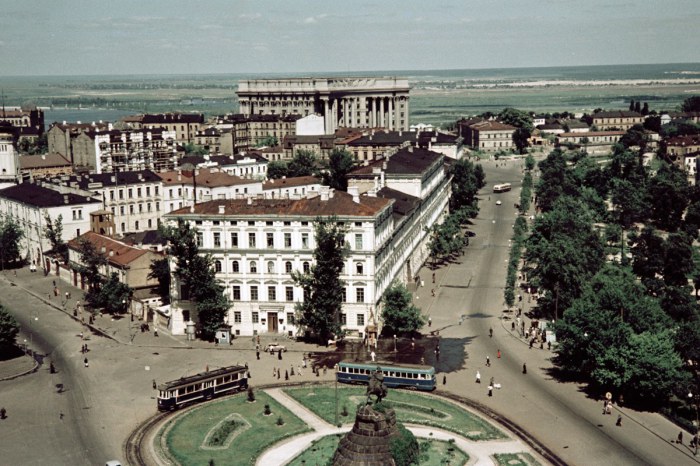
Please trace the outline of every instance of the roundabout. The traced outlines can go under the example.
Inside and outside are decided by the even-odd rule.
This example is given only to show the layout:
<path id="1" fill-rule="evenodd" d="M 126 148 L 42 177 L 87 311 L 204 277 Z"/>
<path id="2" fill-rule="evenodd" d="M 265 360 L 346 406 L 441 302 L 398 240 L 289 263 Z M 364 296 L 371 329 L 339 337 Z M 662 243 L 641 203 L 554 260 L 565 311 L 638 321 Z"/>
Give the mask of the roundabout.
<path id="1" fill-rule="evenodd" d="M 241 465 L 327 464 L 342 436 L 352 428 L 357 406 L 364 403 L 365 388 L 322 382 L 262 386 L 254 388 L 254 400 L 245 392 L 190 406 L 175 412 L 157 414 L 145 422 L 131 434 L 125 445 L 126 460 L 135 465 L 188 465 L 192 464 Z M 397 417 L 418 439 L 425 464 L 443 464 L 446 457 L 451 458 L 449 464 L 480 465 L 531 465 L 564 464 L 560 459 L 521 429 L 482 406 L 441 391 L 429 394 L 393 389 L 386 400 L 396 411 Z M 218 437 L 216 446 L 211 443 L 212 437 Z M 229 430 L 221 428 L 228 423 L 233 427 Z"/>

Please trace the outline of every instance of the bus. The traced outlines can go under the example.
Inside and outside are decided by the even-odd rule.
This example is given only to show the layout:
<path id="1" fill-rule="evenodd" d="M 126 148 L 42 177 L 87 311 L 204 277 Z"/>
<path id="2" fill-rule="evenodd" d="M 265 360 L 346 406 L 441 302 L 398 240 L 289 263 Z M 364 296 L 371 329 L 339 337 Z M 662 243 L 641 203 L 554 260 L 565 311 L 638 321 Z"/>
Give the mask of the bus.
<path id="1" fill-rule="evenodd" d="M 510 191 L 511 189 L 511 184 L 509 183 L 504 183 L 502 184 L 498 184 L 494 185 L 493 190 L 494 193 L 498 193 Z"/>
<path id="2" fill-rule="evenodd" d="M 358 384 L 367 384 L 372 373 L 379 368 L 384 376 L 384 384 L 389 388 L 403 388 L 416 389 L 424 391 L 433 391 L 436 387 L 435 369 L 431 366 L 413 365 L 393 365 L 379 362 L 375 363 L 364 363 L 344 362 L 340 361 L 336 367 L 336 380 L 341 383 Z"/>
<path id="3" fill-rule="evenodd" d="M 247 389 L 247 369 L 243 366 L 236 365 L 216 369 L 185 377 L 159 385 L 158 390 L 157 403 L 158 410 L 163 411 L 175 409 L 185 404 L 211 399 L 216 396 L 233 393 Z"/>

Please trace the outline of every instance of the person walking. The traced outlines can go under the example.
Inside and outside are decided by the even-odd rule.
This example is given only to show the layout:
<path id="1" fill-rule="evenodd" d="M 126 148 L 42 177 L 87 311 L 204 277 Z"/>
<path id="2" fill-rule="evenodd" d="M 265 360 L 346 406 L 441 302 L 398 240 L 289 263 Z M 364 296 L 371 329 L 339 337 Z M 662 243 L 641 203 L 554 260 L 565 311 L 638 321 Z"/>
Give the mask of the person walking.
<path id="1" fill-rule="evenodd" d="M 493 391 L 493 387 L 494 386 L 490 385 L 488 387 L 488 396 L 491 397 L 492 397 Z"/>
<path id="2" fill-rule="evenodd" d="M 522 370 L 523 374 L 527 374 L 527 370 L 526 363 L 523 363 L 523 367 Z"/>
<path id="3" fill-rule="evenodd" d="M 153 379 L 152 384 L 153 389 L 156 390 L 157 386 L 155 379 Z"/>
<path id="4" fill-rule="evenodd" d="M 619 414 L 616 422 L 616 426 L 622 426 L 622 416 L 620 415 Z"/>
<path id="5" fill-rule="evenodd" d="M 500 359 L 501 357 L 501 353 L 499 348 L 497 351 L 497 358 Z"/>
<path id="6" fill-rule="evenodd" d="M 282 351 L 280 348 L 278 351 L 278 360 L 282 360 Z"/>
<path id="7" fill-rule="evenodd" d="M 446 375 L 443 375 L 443 385 L 446 385 Z"/>
<path id="8" fill-rule="evenodd" d="M 258 350 L 256 350 L 256 359 L 259 360 L 260 360 L 260 351 Z"/>
<path id="9" fill-rule="evenodd" d="M 88 358 L 85 358 L 84 361 L 84 367 L 87 367 L 85 368 L 89 367 L 89 365 Z"/>
<path id="10" fill-rule="evenodd" d="M 376 355 L 374 351 L 371 351 L 370 355 L 371 357 L 372 362 L 375 362 Z"/>
<path id="11" fill-rule="evenodd" d="M 476 376 L 476 383 L 480 384 L 481 382 L 481 375 L 479 371 L 477 369 Z"/>
<path id="12" fill-rule="evenodd" d="M 681 430 L 678 435 L 677 439 L 677 443 L 682 445 L 683 443 L 683 431 Z"/>
<path id="13" fill-rule="evenodd" d="M 490 367 L 490 359 L 487 355 L 486 360 L 486 366 L 489 367 Z"/>
<path id="14" fill-rule="evenodd" d="M 489 335 L 491 339 L 493 336 L 493 330 L 491 327 L 489 330 Z"/>

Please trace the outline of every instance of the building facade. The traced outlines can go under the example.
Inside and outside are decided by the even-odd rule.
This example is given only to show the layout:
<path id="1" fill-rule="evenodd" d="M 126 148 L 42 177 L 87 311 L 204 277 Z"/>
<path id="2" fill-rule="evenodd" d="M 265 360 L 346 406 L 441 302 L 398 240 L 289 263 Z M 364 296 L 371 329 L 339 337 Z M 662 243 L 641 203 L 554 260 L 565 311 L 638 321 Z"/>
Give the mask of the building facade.
<path id="1" fill-rule="evenodd" d="M 299 78 L 244 80 L 239 81 L 237 94 L 239 99 L 240 111 L 244 115 L 267 114 L 286 115 L 293 114 L 303 116 L 317 114 L 322 115 L 326 134 L 333 134 L 338 127 L 381 127 L 393 130 L 409 130 L 409 85 L 407 79 L 392 77 L 375 78 L 371 77 L 339 77 L 337 78 Z"/>
<path id="2" fill-rule="evenodd" d="M 639 113 L 632 111 L 603 111 L 592 114 L 592 125 L 596 127 L 597 131 L 602 131 L 619 130 L 626 131 L 636 124 L 644 124 L 645 117 Z"/>

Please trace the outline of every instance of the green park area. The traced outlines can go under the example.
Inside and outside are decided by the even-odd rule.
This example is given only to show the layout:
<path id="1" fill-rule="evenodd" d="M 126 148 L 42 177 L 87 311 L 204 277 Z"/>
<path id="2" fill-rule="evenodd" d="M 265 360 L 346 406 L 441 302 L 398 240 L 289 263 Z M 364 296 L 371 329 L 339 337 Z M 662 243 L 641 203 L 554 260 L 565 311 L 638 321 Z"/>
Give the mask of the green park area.
<path id="1" fill-rule="evenodd" d="M 440 428 L 457 434 L 473 441 L 501 439 L 508 438 L 505 434 L 487 422 L 457 405 L 435 397 L 413 392 L 391 390 L 388 396 L 383 402 L 396 411 L 397 420 L 405 424 L 417 424 Z M 284 392 L 330 424 L 336 424 L 336 390 L 332 387 L 310 387 L 306 388 L 287 388 Z M 342 387 L 337 389 L 337 423 L 346 424 L 354 422 L 357 405 L 366 401 L 365 388 L 355 387 Z"/>
<path id="2" fill-rule="evenodd" d="M 420 466 L 441 466 L 445 465 L 458 466 L 466 465 L 470 457 L 463 451 L 455 446 L 452 442 L 429 439 L 419 439 L 420 451 Z M 339 444 L 342 435 L 336 434 L 323 437 L 312 443 L 312 445 L 302 453 L 287 464 L 290 466 L 302 466 L 327 465 L 332 458 Z"/>
<path id="3" fill-rule="evenodd" d="M 255 459 L 267 448 L 284 439 L 310 430 L 303 421 L 262 391 L 256 391 L 254 403 L 248 400 L 248 396 L 244 393 L 218 401 L 203 404 L 191 410 L 175 416 L 160 431 L 156 443 L 168 450 L 160 452 L 182 466 L 214 464 L 218 466 L 248 464 L 253 464 Z"/>
<path id="4" fill-rule="evenodd" d="M 499 466 L 542 466 L 533 456 L 528 453 L 500 453 L 494 455 L 496 462 Z"/>

